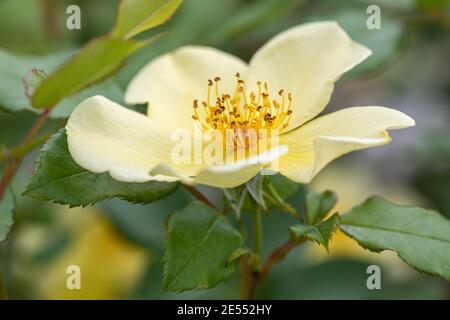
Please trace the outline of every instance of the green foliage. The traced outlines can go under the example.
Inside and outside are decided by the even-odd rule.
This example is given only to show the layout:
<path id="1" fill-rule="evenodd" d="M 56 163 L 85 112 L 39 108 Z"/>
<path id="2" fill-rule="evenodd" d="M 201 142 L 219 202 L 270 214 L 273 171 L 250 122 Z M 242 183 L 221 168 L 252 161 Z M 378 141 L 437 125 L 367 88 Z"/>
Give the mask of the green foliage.
<path id="1" fill-rule="evenodd" d="M 280 174 L 275 175 L 259 175 L 244 185 L 236 188 L 224 190 L 224 192 L 227 203 L 239 218 L 242 211 L 249 212 L 253 210 L 251 199 L 252 199 L 264 209 L 277 208 L 281 210 L 297 216 L 296 210 L 286 201 L 297 192 L 300 185 L 285 177 Z"/>
<path id="2" fill-rule="evenodd" d="M 299 184 L 280 174 L 275 174 L 277 175 L 272 175 L 268 176 L 265 180 L 266 185 L 271 185 L 276 191 L 279 197 L 285 200 L 289 199 L 291 197 L 298 191 L 300 184 Z M 266 190 L 267 193 L 270 193 L 269 190 Z"/>
<path id="3" fill-rule="evenodd" d="M 115 39 L 105 37 L 93 40 L 84 47 L 67 62 L 45 80 L 37 89 L 32 98 L 32 103 L 35 108 L 49 108 L 53 107 L 61 100 L 65 97 L 72 95 L 93 84 L 102 80 L 119 69 L 123 64 L 125 58 L 137 50 L 148 44 L 150 40 L 144 41 L 138 41 Z"/>
<path id="4" fill-rule="evenodd" d="M 235 263 L 227 263 L 230 255 L 243 245 L 243 239 L 239 232 L 233 228 L 224 215 L 204 204 L 199 202 L 194 202 L 187 207 L 171 215 L 167 223 L 167 234 L 164 257 L 165 264 L 164 271 L 164 289 L 170 291 L 181 291 L 202 288 L 211 288 L 229 277 L 235 269 Z"/>
<path id="5" fill-rule="evenodd" d="M 157 37 L 144 41 L 135 41 L 127 39 L 131 36 L 161 24 L 169 18 L 180 4 L 182 0 L 134 1 L 123 0 L 121 4 L 117 24 L 114 30 L 114 38 L 108 36 L 97 38 L 91 41 L 67 61 L 70 53 L 65 53 L 43 57 L 18 57 L 0 50 L 0 107 L 8 111 L 18 111 L 32 108 L 24 91 L 23 78 L 33 68 L 44 71 L 49 77 L 42 82 L 32 94 L 31 105 L 36 108 L 52 108 L 59 107 L 51 115 L 55 117 L 67 117 L 76 105 L 89 96 L 100 94 L 117 101 L 122 94 L 116 83 L 111 81 L 89 88 L 75 97 L 67 98 L 103 80 L 118 70 L 123 65 L 126 58 L 133 53 L 152 42 Z"/>
<path id="6" fill-rule="evenodd" d="M 14 222 L 13 219 L 14 208 L 13 201 L 8 198 L 12 198 L 8 191 L 8 194 L 6 195 L 6 199 L 2 199 L 2 201 L 0 201 L 0 242 L 4 241 L 8 238 L 7 237 L 10 232 Z"/>
<path id="7" fill-rule="evenodd" d="M 0 51 L 0 104 L 1 108 L 7 111 L 18 111 L 31 108 L 31 107 L 25 94 L 23 79 L 31 69 L 35 68 L 43 71 L 47 74 L 52 72 L 61 64 L 69 58 L 72 53 L 70 51 L 42 56 L 22 55 L 17 55 L 2 49 Z"/>
<path id="8" fill-rule="evenodd" d="M 300 185 L 296 183 L 280 174 L 279 174 L 269 176 L 264 182 L 263 191 L 264 197 L 269 208 L 277 208 L 294 216 L 298 217 L 298 213 L 295 208 L 292 207 L 287 200 L 294 194 L 298 191 Z"/>
<path id="9" fill-rule="evenodd" d="M 321 221 L 331 210 L 337 202 L 337 195 L 331 191 L 327 190 L 321 193 L 313 192 L 309 192 L 306 197 L 306 212 L 308 219 L 307 224 L 314 225 Z"/>
<path id="10" fill-rule="evenodd" d="M 266 204 L 264 200 L 263 187 L 264 176 L 260 174 L 259 174 L 245 184 L 248 191 L 252 198 L 256 203 L 259 206 L 264 210 L 268 210 Z"/>
<path id="11" fill-rule="evenodd" d="M 331 217 L 324 221 L 314 226 L 304 225 L 301 224 L 290 227 L 290 231 L 291 237 L 294 240 L 300 241 L 306 238 L 312 241 L 314 241 L 324 246 L 328 251 L 328 245 L 330 240 L 337 229 L 341 219 L 339 215 L 336 213 L 331 216 Z"/>
<path id="12" fill-rule="evenodd" d="M 36 111 L 36 109 L 32 108 L 31 104 L 25 93 L 24 77 L 33 69 L 41 70 L 46 74 L 52 73 L 55 69 L 66 61 L 73 52 L 64 52 L 42 56 L 19 55 L 15 55 L 7 51 L 0 49 L 0 108 L 8 112 L 16 112 L 25 110 Z M 84 90 L 76 95 L 62 99 L 57 105 L 51 113 L 49 117 L 58 118 L 64 118 L 69 116 L 75 106 L 88 97 L 99 94 L 119 102 L 123 94 L 120 88 L 112 79 Z"/>
<path id="13" fill-rule="evenodd" d="M 32 105 L 37 108 L 52 108 L 63 98 L 77 93 L 83 89 L 106 78 L 118 70 L 123 65 L 126 58 L 133 53 L 147 45 L 159 36 L 143 41 L 128 40 L 130 37 L 143 31 L 164 23 L 173 13 L 180 4 L 182 0 L 160 0 L 154 1 L 132 0 L 123 0 L 120 5 L 116 27 L 110 36 L 100 37 L 91 41 L 47 79 L 38 87 L 32 98 Z"/>
<path id="14" fill-rule="evenodd" d="M 419 208 L 398 206 L 380 197 L 374 197 L 369 199 L 361 205 L 352 209 L 343 216 L 340 228 L 348 235 L 356 240 L 363 247 L 376 252 L 388 249 L 396 251 L 401 259 L 414 268 L 422 272 L 441 276 L 449 280 L 450 276 L 450 221 L 434 211 Z"/>
<path id="15" fill-rule="evenodd" d="M 151 1 L 145 0 L 122 0 L 120 3 L 118 13 L 117 24 L 112 32 L 112 36 L 117 38 L 128 39 L 139 33 L 162 24 L 166 22 L 171 17 L 182 2 L 182 0 L 155 0 Z"/>
<path id="16" fill-rule="evenodd" d="M 247 197 L 248 193 L 247 187 L 243 187 L 245 188 L 223 189 L 224 195 L 224 197 L 226 201 L 225 205 L 229 205 L 236 215 L 237 218 L 240 219 L 242 211 L 246 202 Z M 250 204 L 247 205 L 250 206 Z"/>
<path id="17" fill-rule="evenodd" d="M 169 183 L 153 181 L 142 183 L 126 183 L 117 181 L 111 178 L 108 173 L 95 174 L 86 170 L 73 161 L 68 150 L 66 130 L 62 129 L 53 135 L 43 148 L 37 162 L 35 172 L 24 194 L 39 200 L 45 200 L 72 206 L 83 206 L 96 203 L 103 200 L 117 197 L 135 203 L 149 203 L 164 198 L 175 191 L 178 185 L 177 183 Z"/>

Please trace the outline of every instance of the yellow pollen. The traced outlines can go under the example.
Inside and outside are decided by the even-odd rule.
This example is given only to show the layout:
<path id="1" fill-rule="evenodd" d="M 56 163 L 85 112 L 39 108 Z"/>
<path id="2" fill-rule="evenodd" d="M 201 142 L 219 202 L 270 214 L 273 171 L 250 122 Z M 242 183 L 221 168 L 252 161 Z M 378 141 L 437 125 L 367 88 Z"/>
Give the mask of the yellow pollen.
<path id="1" fill-rule="evenodd" d="M 202 113 L 198 112 L 199 100 L 195 99 L 193 103 L 193 118 L 198 127 L 204 132 L 209 132 L 212 130 L 220 130 L 225 137 L 227 130 L 233 130 L 234 146 L 245 147 L 249 147 L 248 137 L 250 131 L 255 132 L 257 137 L 262 129 L 269 131 L 277 129 L 280 134 L 288 126 L 290 118 L 292 114 L 292 93 L 288 92 L 286 97 L 285 90 L 281 88 L 278 92 L 278 99 L 270 99 L 269 94 L 269 86 L 267 82 L 257 81 L 257 92 L 251 92 L 247 93 L 245 89 L 245 82 L 240 78 L 240 74 L 236 72 L 236 86 L 233 93 L 221 93 L 219 87 L 220 77 L 207 80 L 207 100 L 201 102 L 203 111 Z"/>

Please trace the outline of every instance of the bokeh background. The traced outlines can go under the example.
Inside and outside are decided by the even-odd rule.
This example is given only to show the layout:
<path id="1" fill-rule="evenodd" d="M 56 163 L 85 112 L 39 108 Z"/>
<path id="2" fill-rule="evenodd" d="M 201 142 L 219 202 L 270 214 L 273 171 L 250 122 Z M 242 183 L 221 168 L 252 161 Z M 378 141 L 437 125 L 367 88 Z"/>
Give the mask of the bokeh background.
<path id="1" fill-rule="evenodd" d="M 339 200 L 336 210 L 342 213 L 376 193 L 400 204 L 417 205 L 435 209 L 450 217 L 450 26 L 449 0 L 407 0 L 385 1 L 342 0 L 186 0 L 169 23 L 153 32 L 170 31 L 165 37 L 131 57 L 123 69 L 109 81 L 111 99 L 121 103 L 124 88 L 133 75 L 152 58 L 185 44 L 198 44 L 218 47 L 248 60 L 258 47 L 274 35 L 287 28 L 308 21 L 334 19 L 356 40 L 371 48 L 374 53 L 368 60 L 343 77 L 338 83 L 327 112 L 344 107 L 363 105 L 383 105 L 403 111 L 417 120 L 417 127 L 392 133 L 393 142 L 386 146 L 350 154 L 336 161 L 317 176 L 311 185 L 293 190 L 289 202 L 300 208 L 302 196 L 306 189 L 320 190 L 331 189 L 337 192 Z M 8 286 L 10 299 L 56 299 L 239 298 L 239 274 L 211 290 L 200 290 L 178 294 L 162 292 L 162 249 L 165 232 L 164 221 L 170 213 L 185 206 L 192 198 L 181 189 L 167 199 L 147 206 L 134 205 L 120 200 L 111 200 L 88 208 L 74 208 L 36 201 L 20 196 L 32 172 L 38 150 L 26 158 L 13 183 L 13 192 L 5 201 L 16 201 L 15 227 L 8 240 L 0 245 L 0 270 Z M 449 299 L 450 285 L 440 278 L 421 274 L 409 268 L 393 252 L 369 253 L 338 233 L 332 241 L 329 254 L 314 244 L 308 244 L 291 252 L 284 262 L 274 268 L 259 292 L 258 298 L 277 299 Z M 114 21 L 117 3 L 113 0 L 0 0 L 0 65 L 8 63 L 4 56 L 10 53 L 25 57 L 67 56 L 92 38 L 108 32 Z M 19 142 L 37 116 L 31 110 L 12 114 L 0 111 L 0 146 L 11 147 Z M 264 246 L 266 253 L 286 240 L 288 235 L 287 227 L 294 222 L 288 214 L 275 211 L 264 218 Z M 82 30 L 66 30 L 66 9 L 71 3 L 81 6 Z M 372 264 L 380 265 L 382 272 L 382 290 L 368 290 L 366 286 L 366 268 Z M 80 265 L 82 272 L 82 290 L 66 289 L 66 267 L 73 264 Z M 367 8 L 372 3 L 381 7 L 381 30 L 369 30 L 366 26 Z M 65 123 L 64 116 L 47 122 L 43 132 L 50 134 Z M 217 191 L 201 188 L 212 198 L 219 201 L 221 196 Z M 0 88 L 5 86 L 0 75 Z"/>

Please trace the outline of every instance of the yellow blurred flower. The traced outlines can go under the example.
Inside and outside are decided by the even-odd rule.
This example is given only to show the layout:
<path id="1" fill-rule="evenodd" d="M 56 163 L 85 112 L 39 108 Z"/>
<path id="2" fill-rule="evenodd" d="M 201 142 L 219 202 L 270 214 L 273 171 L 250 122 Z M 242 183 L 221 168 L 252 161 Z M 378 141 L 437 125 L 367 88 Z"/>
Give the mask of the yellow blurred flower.
<path id="1" fill-rule="evenodd" d="M 336 22 L 317 22 L 294 27 L 276 36 L 256 52 L 248 64 L 233 56 L 213 48 L 188 46 L 157 58 L 141 70 L 128 87 L 125 99 L 130 104 L 149 103 L 148 116 L 127 109 L 101 96 L 92 97 L 84 101 L 75 109 L 67 124 L 68 146 L 73 159 L 81 166 L 95 173 L 109 172 L 114 179 L 126 182 L 142 182 L 151 180 L 170 181 L 181 180 L 186 183 L 199 183 L 220 187 L 234 187 L 246 182 L 265 168 L 277 171 L 295 181 L 307 183 L 329 162 L 351 151 L 382 145 L 391 142 L 387 130 L 414 126 L 414 120 L 399 111 L 379 106 L 356 107 L 348 108 L 313 119 L 325 108 L 330 99 L 335 83 L 341 75 L 371 55 L 370 49 L 352 41 Z M 192 147 L 200 143 L 200 158 L 206 154 L 205 139 L 195 139 L 195 129 L 203 133 L 224 138 L 212 147 L 215 156 L 212 163 L 192 156 Z M 173 160 L 174 152 L 179 146 L 173 138 L 174 132 L 182 129 L 191 134 L 184 146 L 188 154 L 180 163 Z"/>
<path id="2" fill-rule="evenodd" d="M 135 286 L 144 269 L 148 254 L 142 249 L 132 245 L 117 232 L 104 217 L 100 215 L 93 209 L 88 208 L 84 209 L 71 209 L 67 212 L 61 213 L 71 217 L 65 223 L 71 224 L 73 234 L 71 235 L 72 241 L 49 267 L 41 286 L 41 293 L 44 299 L 114 299 L 123 298 L 126 293 Z M 80 268 L 81 289 L 68 289 L 66 283 L 69 276 L 66 272 L 68 267 L 74 265 Z"/>

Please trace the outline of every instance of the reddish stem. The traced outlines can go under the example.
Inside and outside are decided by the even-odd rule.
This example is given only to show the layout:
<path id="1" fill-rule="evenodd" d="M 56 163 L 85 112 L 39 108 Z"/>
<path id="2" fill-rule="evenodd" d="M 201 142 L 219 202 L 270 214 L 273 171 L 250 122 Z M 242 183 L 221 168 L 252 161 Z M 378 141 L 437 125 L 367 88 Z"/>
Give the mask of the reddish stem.
<path id="1" fill-rule="evenodd" d="M 270 270 L 273 266 L 281 261 L 287 254 L 290 251 L 305 241 L 297 241 L 289 240 L 279 247 L 274 250 L 268 257 L 259 272 L 253 272 L 250 276 L 250 283 L 248 288 L 247 293 L 246 299 L 253 299 L 257 288 L 260 284 L 267 276 Z"/>
<path id="2" fill-rule="evenodd" d="M 217 209 L 215 205 L 205 196 L 197 189 L 195 187 L 187 185 L 184 185 L 185 188 L 196 198 L 202 202 L 215 209 Z"/>
<path id="3" fill-rule="evenodd" d="M 10 166 L 6 168 L 0 181 L 0 199 L 1 201 L 6 191 L 8 186 L 12 180 L 16 172 L 20 165 L 23 158 L 23 155 L 17 156 L 13 158 Z M 51 109 L 45 109 L 39 116 L 25 137 L 21 145 L 22 146 L 28 144 L 33 138 L 42 126 L 50 113 Z"/>

